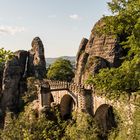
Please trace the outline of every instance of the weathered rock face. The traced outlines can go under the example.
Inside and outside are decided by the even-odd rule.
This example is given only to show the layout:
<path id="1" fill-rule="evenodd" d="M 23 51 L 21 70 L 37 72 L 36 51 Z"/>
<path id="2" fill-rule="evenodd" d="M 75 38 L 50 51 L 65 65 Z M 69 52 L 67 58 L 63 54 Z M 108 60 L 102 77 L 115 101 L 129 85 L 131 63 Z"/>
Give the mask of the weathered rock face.
<path id="1" fill-rule="evenodd" d="M 86 63 L 88 58 L 89 54 L 85 52 L 86 46 L 88 42 L 89 41 L 85 38 L 83 38 L 80 44 L 78 52 L 76 58 L 76 68 L 77 68 L 76 72 L 75 76 L 76 74 L 75 81 L 76 83 L 80 84 L 81 82 L 81 80 L 85 66 Z"/>
<path id="2" fill-rule="evenodd" d="M 40 38 L 39 37 L 35 37 L 32 42 L 32 48 L 29 52 L 28 69 L 28 76 L 34 76 L 40 79 L 44 78 L 46 74 L 46 65 L 44 51 L 44 47 Z"/>
<path id="3" fill-rule="evenodd" d="M 81 40 L 81 41 L 78 52 L 76 58 L 76 67 L 78 65 L 79 59 L 81 55 L 85 50 L 85 48 L 88 42 L 88 39 L 84 38 Z"/>
<path id="4" fill-rule="evenodd" d="M 24 94 L 27 89 L 27 77 L 31 76 L 35 77 L 39 79 L 43 79 L 45 77 L 46 71 L 46 64 L 44 54 L 44 49 L 43 45 L 41 41 L 37 36 L 32 42 L 32 49 L 29 51 L 20 50 L 14 53 L 14 57 L 6 62 L 4 67 L 4 71 L 3 68 L 0 72 L 0 127 L 6 126 L 5 125 L 7 121 L 7 112 L 9 115 L 9 113 L 14 115 L 19 112 L 20 103 L 22 95 Z"/>
<path id="5" fill-rule="evenodd" d="M 20 51 L 17 51 L 14 53 L 16 57 L 17 56 L 18 61 L 21 67 L 21 71 L 22 69 L 21 74 L 22 75 L 26 74 L 26 65 L 28 56 L 28 52 L 23 50 L 18 50 Z"/>
<path id="6" fill-rule="evenodd" d="M 3 68 L 1 68 L 0 71 L 0 93 L 1 95 L 2 85 L 3 73 Z"/>
<path id="7" fill-rule="evenodd" d="M 46 65 L 44 53 L 44 48 L 42 42 L 39 37 L 37 37 L 33 39 L 32 44 L 32 48 L 29 52 L 27 51 L 21 50 L 14 53 L 14 57 L 10 60 L 7 62 L 6 62 L 3 74 L 2 85 L 2 92 L 0 89 L 1 95 L 1 100 L 0 105 L 3 111 L 4 111 L 7 109 L 12 112 L 18 111 L 19 99 L 20 96 L 25 92 L 27 87 L 27 83 L 26 81 L 27 77 L 32 76 L 41 79 L 45 77 L 46 71 Z"/>
<path id="8" fill-rule="evenodd" d="M 84 81 L 88 79 L 89 75 L 93 75 L 97 73 L 98 73 L 99 69 L 109 67 L 116 67 L 120 66 L 121 62 L 120 58 L 122 57 L 124 52 L 123 51 L 122 47 L 118 45 L 119 43 L 117 38 L 116 38 L 112 35 L 102 35 L 100 36 L 95 33 L 95 29 L 97 25 L 101 26 L 102 29 L 102 25 L 103 27 L 101 20 L 98 22 L 97 22 L 91 32 L 91 34 L 89 40 L 85 39 L 82 39 L 77 55 L 77 59 L 76 72 L 74 81 L 79 84 L 80 83 L 84 83 Z"/>
<path id="9" fill-rule="evenodd" d="M 7 109 L 14 112 L 16 110 L 17 110 L 19 98 L 20 92 L 20 83 L 23 79 L 24 71 L 25 73 L 26 60 L 28 56 L 28 52 L 26 51 L 19 51 L 15 52 L 15 56 L 12 59 L 7 62 L 6 62 L 4 71 L 3 75 L 2 88 L 2 94 L 1 105 L 3 110 Z"/>

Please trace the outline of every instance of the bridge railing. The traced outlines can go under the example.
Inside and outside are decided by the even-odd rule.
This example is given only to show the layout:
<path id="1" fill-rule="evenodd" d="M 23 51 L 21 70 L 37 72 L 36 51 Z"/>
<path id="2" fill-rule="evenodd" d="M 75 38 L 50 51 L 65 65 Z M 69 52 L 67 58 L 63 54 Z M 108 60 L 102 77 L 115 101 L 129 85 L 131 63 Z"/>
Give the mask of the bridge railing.
<path id="1" fill-rule="evenodd" d="M 48 82 L 50 86 L 50 89 L 51 91 L 56 90 L 54 91 L 59 90 L 69 90 L 75 93 L 80 93 L 81 90 L 86 89 L 93 89 L 93 86 L 91 85 L 86 84 L 82 85 L 83 84 L 77 84 L 73 82 L 60 81 L 48 80 L 46 81 Z"/>
<path id="2" fill-rule="evenodd" d="M 38 86 L 38 95 L 40 103 L 40 109 L 44 107 L 50 107 L 51 105 L 51 95 L 53 95 L 53 94 L 50 93 L 54 91 L 54 97 L 55 95 L 56 99 L 56 102 L 59 103 L 61 95 L 56 93 L 61 93 L 61 92 L 55 92 L 56 91 L 67 90 L 66 94 L 69 94 L 74 100 L 76 109 L 81 110 L 87 110 L 87 108 L 91 110 L 92 110 L 90 105 L 89 97 L 92 95 L 89 93 L 93 93 L 93 86 L 89 85 L 75 84 L 77 83 L 62 81 L 45 80 L 43 80 Z M 87 102 L 87 98 L 89 102 L 88 104 Z M 63 97 L 64 92 L 62 92 L 63 93 L 62 95 Z"/>

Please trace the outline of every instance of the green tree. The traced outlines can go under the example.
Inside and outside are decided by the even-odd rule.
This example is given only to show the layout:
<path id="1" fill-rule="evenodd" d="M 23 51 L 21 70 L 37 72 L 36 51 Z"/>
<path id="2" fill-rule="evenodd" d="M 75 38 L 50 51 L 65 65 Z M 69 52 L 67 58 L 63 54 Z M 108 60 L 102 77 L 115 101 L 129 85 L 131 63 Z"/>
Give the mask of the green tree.
<path id="1" fill-rule="evenodd" d="M 128 50 L 127 56 L 125 57 L 123 62 L 121 66 L 118 68 L 105 69 L 101 70 L 100 71 L 96 76 L 89 79 L 88 82 L 92 83 L 95 85 L 96 89 L 99 89 L 106 92 L 111 92 L 115 91 L 120 92 L 124 91 L 128 93 L 135 92 L 139 90 L 140 90 L 140 1 L 138 0 L 111 0 L 113 1 L 108 3 L 109 7 L 113 14 L 113 16 L 109 17 L 104 17 L 103 22 L 105 22 L 105 25 L 103 26 L 103 30 L 99 30 L 97 26 L 97 33 L 100 32 L 100 34 L 112 34 L 116 35 L 116 37 L 120 39 L 120 44 L 123 48 Z"/>
<path id="2" fill-rule="evenodd" d="M 13 56 L 13 53 L 10 51 L 8 50 L 7 52 L 4 48 L 0 48 L 0 83 L 2 79 L 3 70 L 5 62 Z"/>
<path id="3" fill-rule="evenodd" d="M 0 48 L 0 65 L 4 63 L 6 60 L 10 59 L 13 54 L 12 52 L 8 50 L 8 51 L 3 48 Z"/>
<path id="4" fill-rule="evenodd" d="M 20 113 L 16 119 L 11 119 L 4 129 L 0 129 L 0 139 L 3 140 L 55 140 L 62 139 L 60 138 L 64 135 L 64 131 L 67 123 L 63 121 L 60 117 L 60 113 L 58 113 L 58 109 L 56 107 L 54 110 L 50 110 L 47 114 L 43 113 L 39 118 L 34 114 L 36 114 L 35 110 L 32 110 L 32 104 L 28 104 L 30 105 L 26 106 L 26 111 Z"/>
<path id="5" fill-rule="evenodd" d="M 65 137 L 63 137 L 63 140 L 75 140 L 79 139 L 86 140 L 102 140 L 99 137 L 101 131 L 98 127 L 93 117 L 88 114 L 84 113 L 79 113 L 78 115 L 75 111 L 73 114 L 73 118 L 68 124 L 65 130 Z"/>
<path id="6" fill-rule="evenodd" d="M 70 81 L 71 81 L 74 76 L 73 67 L 70 61 L 65 59 L 59 58 L 61 59 L 58 59 L 52 64 L 48 70 L 47 77 L 48 79 L 55 80 Z"/>

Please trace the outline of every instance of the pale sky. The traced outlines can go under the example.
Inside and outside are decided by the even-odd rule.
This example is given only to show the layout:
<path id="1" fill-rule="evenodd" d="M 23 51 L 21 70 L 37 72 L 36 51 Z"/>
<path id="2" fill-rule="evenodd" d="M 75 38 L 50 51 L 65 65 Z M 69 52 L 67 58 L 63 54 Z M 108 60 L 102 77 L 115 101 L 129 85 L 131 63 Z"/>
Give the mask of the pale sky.
<path id="1" fill-rule="evenodd" d="M 31 42 L 34 37 L 39 36 L 43 42 L 45 49 L 45 57 L 71 56 L 76 55 L 80 42 L 83 37 L 89 38 L 90 32 L 94 24 L 104 15 L 109 15 L 110 11 L 108 9 L 107 2 L 111 0 L 0 0 L 0 48 L 4 47 L 6 49 L 14 51 L 17 50 L 29 50 L 31 47 Z"/>

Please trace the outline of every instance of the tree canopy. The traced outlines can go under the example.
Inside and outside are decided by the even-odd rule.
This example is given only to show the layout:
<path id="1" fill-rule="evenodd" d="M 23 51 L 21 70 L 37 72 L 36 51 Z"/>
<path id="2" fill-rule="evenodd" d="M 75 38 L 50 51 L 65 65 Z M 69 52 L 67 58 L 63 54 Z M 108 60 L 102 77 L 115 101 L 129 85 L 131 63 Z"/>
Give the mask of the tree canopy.
<path id="1" fill-rule="evenodd" d="M 70 61 L 65 59 L 59 58 L 61 59 L 58 59 L 52 64 L 48 70 L 47 74 L 47 78 L 53 80 L 58 80 L 67 81 L 71 81 L 74 76 L 73 67 Z"/>
<path id="2" fill-rule="evenodd" d="M 8 50 L 8 51 L 3 48 L 0 48 L 0 65 L 1 65 L 7 60 L 11 58 L 12 54 L 12 52 Z"/>
<path id="3" fill-rule="evenodd" d="M 12 52 L 8 50 L 8 51 L 3 48 L 0 48 L 0 80 L 1 80 L 3 72 L 3 69 L 5 62 L 13 56 L 13 53 Z"/>

